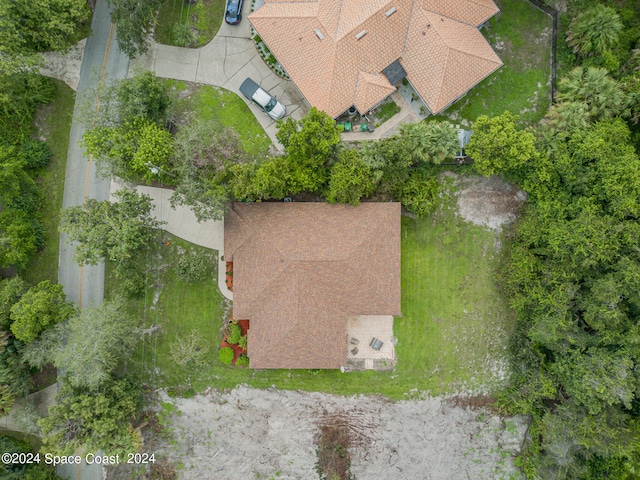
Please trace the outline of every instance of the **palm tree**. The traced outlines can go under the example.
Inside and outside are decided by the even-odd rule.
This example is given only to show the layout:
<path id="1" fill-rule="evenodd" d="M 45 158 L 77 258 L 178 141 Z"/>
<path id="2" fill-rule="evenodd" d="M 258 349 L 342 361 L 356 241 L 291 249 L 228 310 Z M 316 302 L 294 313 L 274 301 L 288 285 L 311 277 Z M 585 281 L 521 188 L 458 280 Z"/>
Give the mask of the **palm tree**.
<path id="1" fill-rule="evenodd" d="M 588 126 L 590 117 L 589 112 L 589 107 L 584 101 L 567 101 L 554 104 L 549 110 L 546 117 L 550 126 L 556 130 L 569 132 L 578 129 L 586 128 Z"/>
<path id="2" fill-rule="evenodd" d="M 570 25 L 566 40 L 578 56 L 585 57 L 602 54 L 604 51 L 609 50 L 617 44 L 623 25 L 618 14 L 613 8 L 600 4 L 598 4 L 575 17 Z"/>
<path id="3" fill-rule="evenodd" d="M 400 138 L 415 160 L 422 162 L 431 162 L 438 164 L 448 158 L 453 159 L 457 150 L 460 148 L 457 131 L 454 127 L 445 122 L 418 122 L 420 123 L 403 124 L 400 128 Z"/>
<path id="4" fill-rule="evenodd" d="M 576 67 L 564 78 L 559 81 L 557 99 L 561 102 L 582 102 L 587 105 L 591 121 L 596 120 L 621 116 L 628 116 L 628 97 L 620 84 L 609 76 L 606 69 L 595 67 L 590 67 L 586 69 L 582 67 Z"/>

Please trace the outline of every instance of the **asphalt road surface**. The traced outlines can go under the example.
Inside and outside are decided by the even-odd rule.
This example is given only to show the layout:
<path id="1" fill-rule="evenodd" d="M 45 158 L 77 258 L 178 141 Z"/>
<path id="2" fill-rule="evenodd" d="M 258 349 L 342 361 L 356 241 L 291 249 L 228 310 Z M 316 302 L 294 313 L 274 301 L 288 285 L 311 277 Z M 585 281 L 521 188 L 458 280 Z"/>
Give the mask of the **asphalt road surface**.
<path id="1" fill-rule="evenodd" d="M 96 176 L 95 164 L 86 158 L 78 144 L 84 132 L 84 128 L 77 121 L 82 93 L 98 82 L 124 78 L 128 73 L 129 60 L 120 50 L 117 44 L 115 29 L 112 25 L 106 0 L 98 0 L 92 22 L 92 34 L 87 41 L 81 67 L 79 84 L 74 112 L 74 120 L 71 126 L 63 202 L 63 208 L 83 204 L 87 198 L 94 198 L 98 200 L 105 200 L 109 198 L 110 180 Z M 101 305 L 104 295 L 104 264 L 80 266 L 72 259 L 76 248 L 69 244 L 65 234 L 61 234 L 58 281 L 64 286 L 64 290 L 68 298 L 80 307 Z"/>
<path id="2" fill-rule="evenodd" d="M 77 121 L 83 92 L 98 82 L 126 78 L 130 61 L 119 49 L 106 0 L 98 0 L 93 16 L 92 25 L 92 34 L 87 41 L 82 62 L 73 122 L 71 127 L 63 201 L 63 208 L 83 204 L 88 197 L 106 201 L 109 197 L 110 179 L 98 177 L 93 162 L 87 159 L 78 144 L 84 132 L 84 128 Z M 67 297 L 81 308 L 87 306 L 96 306 L 102 303 L 104 296 L 104 264 L 80 266 L 73 259 L 75 247 L 67 242 L 66 234 L 61 234 L 58 282 L 62 284 Z M 78 465 L 66 465 L 57 467 L 57 473 L 64 478 L 72 480 L 103 480 L 102 466 L 97 464 L 88 464 L 83 461 Z M 77 452 L 83 458 L 87 454 L 100 452 Z"/>

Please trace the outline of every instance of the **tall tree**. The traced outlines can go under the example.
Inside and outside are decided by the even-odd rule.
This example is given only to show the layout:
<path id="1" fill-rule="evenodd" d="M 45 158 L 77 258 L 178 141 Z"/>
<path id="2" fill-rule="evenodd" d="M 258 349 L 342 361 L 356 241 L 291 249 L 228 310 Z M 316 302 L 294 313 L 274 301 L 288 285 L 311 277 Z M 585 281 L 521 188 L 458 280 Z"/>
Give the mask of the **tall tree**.
<path id="1" fill-rule="evenodd" d="M 523 183 L 529 194 L 529 206 L 518 224 L 508 262 L 503 272 L 503 286 L 518 317 L 518 335 L 514 339 L 515 380 L 503 406 L 512 405 L 532 415 L 532 442 L 523 455 L 525 469 L 541 478 L 632 478 L 640 455 L 638 426 L 640 418 L 635 407 L 640 397 L 638 375 L 640 335 L 637 319 L 640 308 L 640 221 L 640 160 L 631 143 L 631 135 L 625 123 L 618 119 L 599 122 L 561 136 L 555 157 L 526 163 L 516 177 L 526 179 Z"/>
<path id="2" fill-rule="evenodd" d="M 190 124 L 181 127 L 176 135 L 175 140 L 174 170 L 177 176 L 176 189 L 171 198 L 172 205 L 185 205 L 190 207 L 199 221 L 210 219 L 220 219 L 224 216 L 225 205 L 229 197 L 225 184 L 231 166 L 245 163 L 249 159 L 240 144 L 238 136 L 233 130 L 227 128 L 220 130 L 206 121 L 195 121 Z"/>
<path id="3" fill-rule="evenodd" d="M 70 241 L 78 242 L 76 250 L 76 260 L 81 264 L 96 264 L 107 259 L 111 260 L 117 266 L 129 262 L 154 236 L 152 229 L 159 228 L 163 223 L 155 219 L 151 214 L 152 208 L 151 197 L 139 193 L 133 189 L 126 188 L 114 193 L 117 199 L 115 203 L 90 199 L 83 205 L 68 208 L 62 211 L 60 230 L 68 234 Z"/>
<path id="4" fill-rule="evenodd" d="M 39 248 L 42 247 L 42 231 L 40 226 L 34 217 L 23 211 L 11 208 L 6 208 L 0 212 L 0 267 L 7 267 L 14 266 L 21 270 L 27 267 L 28 263 Z"/>
<path id="5" fill-rule="evenodd" d="M 155 27 L 157 11 L 161 3 L 160 0 L 109 0 L 109 3 L 112 7 L 112 19 L 116 26 L 116 36 L 121 50 L 131 59 L 139 55 L 145 54 L 148 50 L 149 46 L 149 37 Z"/>
<path id="6" fill-rule="evenodd" d="M 69 47 L 79 40 L 78 33 L 82 26 L 90 17 L 91 13 L 88 3 L 84 0 L 27 0 L 23 1 L 4 1 L 0 3 L 0 43 L 12 49 L 14 53 L 31 51 L 62 50 Z"/>
<path id="7" fill-rule="evenodd" d="M 103 451 L 107 455 L 120 455 L 123 459 L 127 453 L 135 453 L 142 445 L 141 433 L 132 427 L 132 423 L 141 403 L 141 394 L 139 385 L 127 379 L 112 379 L 102 383 L 98 391 L 85 388 L 76 388 L 64 380 L 56 398 L 56 404 L 49 409 L 49 416 L 38 421 L 44 435 L 42 451 L 57 454 L 66 455 L 73 454 L 80 446 L 91 452 Z"/>
<path id="8" fill-rule="evenodd" d="M 17 339 L 25 343 L 29 343 L 37 338 L 42 331 L 71 317 L 77 311 L 72 303 L 67 301 L 61 285 L 52 283 L 46 279 L 23 294 L 18 302 L 12 306 L 10 317 L 12 321 L 11 330 Z"/>
<path id="9" fill-rule="evenodd" d="M 313 192 L 320 191 L 324 186 L 328 177 L 327 165 L 335 159 L 341 139 L 340 131 L 334 120 L 325 113 L 312 107 L 309 113 L 297 122 L 290 118 L 279 124 L 279 129 L 276 135 L 285 148 L 287 156 L 283 161 L 286 167 L 288 184 L 290 193 L 297 193 L 303 191 Z"/>
<path id="10" fill-rule="evenodd" d="M 72 317 L 69 321 L 56 327 L 56 331 L 29 344 L 25 349 L 24 358 L 33 366 L 40 368 L 49 362 L 64 370 L 65 379 L 75 387 L 97 390 L 101 384 L 109 379 L 119 363 L 126 361 L 140 338 L 140 333 L 137 327 L 137 321 L 127 313 L 120 300 L 103 302 L 99 307 L 83 309 L 81 313 Z"/>
<path id="11" fill-rule="evenodd" d="M 358 205 L 361 199 L 371 194 L 375 187 L 375 181 L 374 176 L 370 169 L 361 160 L 357 150 L 349 149 L 340 152 L 340 160 L 331 167 L 329 182 L 326 195 L 327 202 L 332 203 L 348 203 L 354 205 Z"/>
<path id="12" fill-rule="evenodd" d="M 86 153 L 93 156 L 100 171 L 105 176 L 115 175 L 133 181 L 141 178 L 148 182 L 159 177 L 165 182 L 172 181 L 171 162 L 173 154 L 173 142 L 171 136 L 167 130 L 148 120 L 140 118 L 133 118 L 116 127 L 109 127 L 97 126 L 85 132 L 81 144 L 85 149 Z"/>
<path id="13" fill-rule="evenodd" d="M 17 276 L 12 278 L 3 280 L 0 283 L 0 329 L 5 331 L 9 330 L 11 323 L 10 313 L 13 306 L 15 304 L 19 301 L 23 294 L 27 292 L 29 288 L 28 284 L 19 277 Z"/>
<path id="14" fill-rule="evenodd" d="M 498 173 L 504 173 L 509 174 L 515 172 L 528 162 L 533 159 L 537 152 L 535 148 L 535 136 L 530 132 L 519 130 L 516 125 L 517 117 L 506 110 L 502 115 L 491 118 L 485 115 L 478 117 L 473 127 L 473 133 L 469 143 L 466 148 L 466 152 L 474 161 L 474 167 L 477 172 L 486 176 Z"/>

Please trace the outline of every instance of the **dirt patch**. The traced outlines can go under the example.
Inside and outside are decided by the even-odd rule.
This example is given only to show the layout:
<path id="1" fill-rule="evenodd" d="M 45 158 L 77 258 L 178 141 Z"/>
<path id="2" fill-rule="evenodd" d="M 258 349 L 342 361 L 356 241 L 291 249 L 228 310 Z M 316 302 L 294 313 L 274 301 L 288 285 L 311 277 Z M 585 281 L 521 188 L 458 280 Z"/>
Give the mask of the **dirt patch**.
<path id="1" fill-rule="evenodd" d="M 161 400 L 173 402 L 179 412 L 172 416 L 173 441 L 154 445 L 158 456 L 171 464 L 180 465 L 178 479 L 214 478 L 218 479 L 291 478 L 317 479 L 318 441 L 326 434 L 335 440 L 335 430 L 325 428 L 339 425 L 338 440 L 341 447 L 348 443 L 346 460 L 350 462 L 349 472 L 357 479 L 423 478 L 449 480 L 475 478 L 520 478 L 513 460 L 520 450 L 527 424 L 525 417 L 501 418 L 488 412 L 454 405 L 464 400 L 451 401 L 441 397 L 393 402 L 381 397 L 364 396 L 348 397 L 327 394 L 255 389 L 242 386 L 227 393 L 213 391 L 188 399 L 170 399 L 161 392 Z"/>
<path id="2" fill-rule="evenodd" d="M 77 90 L 80 77 L 80 71 L 86 39 L 83 39 L 75 45 L 63 52 L 46 52 L 41 54 L 44 60 L 44 63 L 40 71 L 42 75 L 52 77 L 63 81 L 76 92 Z"/>
<path id="3" fill-rule="evenodd" d="M 465 220 L 476 225 L 487 227 L 499 234 L 504 227 L 513 223 L 516 219 L 519 210 L 527 198 L 526 193 L 515 186 L 505 182 L 498 176 L 485 177 L 477 176 L 460 176 L 451 172 L 447 172 L 446 176 L 454 179 L 454 184 L 457 188 L 456 194 L 458 198 L 457 202 L 459 215 Z"/>
<path id="4" fill-rule="evenodd" d="M 328 479 L 335 480 L 351 480 L 353 477 L 350 472 L 350 436 L 348 426 L 341 418 L 334 418 L 329 424 L 320 426 L 320 431 L 317 437 L 317 451 L 318 459 L 317 468 L 321 475 Z"/>

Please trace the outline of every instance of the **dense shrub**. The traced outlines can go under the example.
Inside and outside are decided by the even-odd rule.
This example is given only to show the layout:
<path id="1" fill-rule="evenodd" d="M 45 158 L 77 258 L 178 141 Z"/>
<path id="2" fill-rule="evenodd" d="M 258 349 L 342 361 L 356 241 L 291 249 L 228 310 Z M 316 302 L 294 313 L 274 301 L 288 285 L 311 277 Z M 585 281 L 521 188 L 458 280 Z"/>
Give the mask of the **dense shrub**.
<path id="1" fill-rule="evenodd" d="M 20 146 L 20 152 L 26 162 L 26 169 L 33 169 L 42 167 L 48 164 L 52 157 L 52 152 L 48 145 L 44 142 L 37 140 L 30 140 Z"/>
<path id="2" fill-rule="evenodd" d="M 190 283 L 199 281 L 205 279 L 208 274 L 210 274 L 212 266 L 212 261 L 209 255 L 198 252 L 185 252 L 178 261 L 175 270 L 176 275 L 179 279 Z"/>
<path id="3" fill-rule="evenodd" d="M 407 181 L 397 186 L 394 191 L 397 200 L 401 202 L 408 211 L 415 214 L 422 218 L 432 212 L 435 206 L 435 201 L 438 190 L 438 184 L 436 178 L 418 170 L 412 172 Z"/>
<path id="4" fill-rule="evenodd" d="M 229 327 L 229 332 L 227 340 L 227 342 L 231 344 L 238 345 L 240 340 L 242 336 L 241 327 L 237 324 L 236 323 L 232 323 Z"/>
<path id="5" fill-rule="evenodd" d="M 236 361 L 236 366 L 249 366 L 249 358 L 245 355 L 241 355 Z"/>
<path id="6" fill-rule="evenodd" d="M 245 335 L 239 338 L 238 345 L 239 346 L 244 350 L 246 350 L 247 346 L 247 336 Z"/>
<path id="7" fill-rule="evenodd" d="M 219 350 L 219 360 L 221 363 L 226 365 L 230 365 L 233 361 L 235 354 L 232 348 L 230 347 L 224 347 Z"/>

